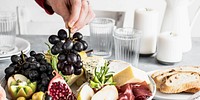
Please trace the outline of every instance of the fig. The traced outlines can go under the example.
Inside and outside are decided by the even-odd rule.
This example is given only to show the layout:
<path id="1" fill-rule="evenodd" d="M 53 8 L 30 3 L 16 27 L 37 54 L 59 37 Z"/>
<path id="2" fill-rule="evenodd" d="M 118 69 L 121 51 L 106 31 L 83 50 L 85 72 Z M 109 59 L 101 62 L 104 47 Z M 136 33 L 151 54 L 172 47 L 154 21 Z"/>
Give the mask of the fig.
<path id="1" fill-rule="evenodd" d="M 72 91 L 66 82 L 61 75 L 57 74 L 59 73 L 55 71 L 52 72 L 56 75 L 54 77 L 50 82 L 48 86 L 48 95 L 52 96 L 52 100 L 62 100 L 60 99 L 65 100 L 76 100 L 76 97 L 74 95 Z"/>
<path id="2" fill-rule="evenodd" d="M 8 81 L 7 82 L 8 91 L 11 96 L 13 99 L 17 99 L 18 97 L 22 97 L 29 98 L 36 90 L 37 83 L 36 82 L 32 82 L 24 76 L 20 74 L 14 74 L 13 76 L 9 77 Z"/>

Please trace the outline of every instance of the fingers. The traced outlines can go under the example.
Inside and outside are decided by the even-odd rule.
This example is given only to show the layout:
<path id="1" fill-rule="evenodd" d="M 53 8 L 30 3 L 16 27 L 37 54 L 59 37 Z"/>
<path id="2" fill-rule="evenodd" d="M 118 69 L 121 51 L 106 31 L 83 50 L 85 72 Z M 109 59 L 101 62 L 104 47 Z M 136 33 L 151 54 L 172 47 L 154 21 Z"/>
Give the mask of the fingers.
<path id="1" fill-rule="evenodd" d="M 73 27 L 75 23 L 76 22 L 78 22 L 76 21 L 80 18 L 79 17 L 81 10 L 82 3 L 81 0 L 70 0 L 71 2 L 72 10 L 71 11 L 71 15 L 69 17 L 69 22 L 68 23 L 69 27 Z"/>
<path id="2" fill-rule="evenodd" d="M 85 25 L 92 21 L 95 16 L 95 15 L 91 7 L 92 6 L 89 6 L 87 1 L 85 0 L 83 0 L 82 3 L 82 7 L 80 15 L 78 20 L 72 28 L 72 30 L 70 31 L 74 32 L 80 29 Z"/>
<path id="3" fill-rule="evenodd" d="M 89 23 L 95 18 L 95 14 L 92 9 L 93 8 L 89 7 L 88 14 L 83 24 L 85 25 Z"/>
<path id="4" fill-rule="evenodd" d="M 86 0 L 83 0 L 82 2 L 81 11 L 79 17 L 79 18 L 76 22 L 72 28 L 72 31 L 76 31 L 76 30 L 80 29 L 80 27 L 84 26 L 84 23 L 85 19 L 87 16 L 89 8 L 89 6 Z"/>
<path id="5" fill-rule="evenodd" d="M 68 9 L 66 5 L 66 0 L 60 0 L 60 2 L 58 2 L 55 0 L 48 0 L 49 5 L 51 6 L 55 13 L 59 14 L 63 19 L 66 23 L 69 19 L 70 14 Z"/>
<path id="6" fill-rule="evenodd" d="M 70 14 L 68 9 L 67 11 L 67 8 L 65 4 L 62 4 L 60 8 L 59 6 L 59 12 L 63 19 L 65 23 L 68 22 Z"/>

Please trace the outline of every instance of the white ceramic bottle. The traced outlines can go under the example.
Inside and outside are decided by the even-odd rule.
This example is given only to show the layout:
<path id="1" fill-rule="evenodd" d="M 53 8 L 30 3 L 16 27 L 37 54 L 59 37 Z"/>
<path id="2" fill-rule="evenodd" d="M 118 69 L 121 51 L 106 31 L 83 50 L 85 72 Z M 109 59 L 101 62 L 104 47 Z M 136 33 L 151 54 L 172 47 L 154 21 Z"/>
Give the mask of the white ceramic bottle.
<path id="1" fill-rule="evenodd" d="M 192 46 L 191 37 L 191 29 L 194 23 L 197 18 L 197 17 L 200 13 L 200 10 L 197 11 L 194 18 L 192 22 L 191 23 L 189 19 L 188 6 L 195 0 L 166 0 L 167 5 L 165 13 L 161 30 L 161 32 L 172 31 L 179 35 L 181 38 L 181 43 L 183 51 L 183 52 L 187 52 L 191 50 Z"/>
<path id="2" fill-rule="evenodd" d="M 158 30 L 159 18 L 159 13 L 155 10 L 148 8 L 143 8 L 139 9 L 136 9 L 135 13 L 134 22 L 134 28 L 138 30 L 142 31 L 142 34 L 140 46 L 140 55 L 143 56 L 149 56 L 153 55 L 156 51 L 156 47 L 157 37 L 159 29 Z"/>

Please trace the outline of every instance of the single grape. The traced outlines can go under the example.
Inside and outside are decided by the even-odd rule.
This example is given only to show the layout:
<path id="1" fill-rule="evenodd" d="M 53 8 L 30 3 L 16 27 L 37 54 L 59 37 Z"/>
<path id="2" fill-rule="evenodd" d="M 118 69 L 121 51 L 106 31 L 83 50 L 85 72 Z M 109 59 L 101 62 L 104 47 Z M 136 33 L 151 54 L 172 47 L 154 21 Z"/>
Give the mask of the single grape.
<path id="1" fill-rule="evenodd" d="M 29 62 L 35 62 L 36 61 L 35 57 L 31 57 L 33 56 L 27 58 L 28 63 Z"/>
<path id="2" fill-rule="evenodd" d="M 39 62 L 35 61 L 36 62 L 32 62 L 37 66 L 35 67 L 39 68 L 41 64 Z"/>
<path id="3" fill-rule="evenodd" d="M 54 45 L 58 47 L 62 47 L 64 43 L 60 41 L 61 42 L 58 42 Z"/>
<path id="4" fill-rule="evenodd" d="M 66 58 L 67 62 L 71 64 L 74 63 L 78 62 L 77 61 L 77 55 L 73 53 L 69 53 L 67 57 Z"/>
<path id="5" fill-rule="evenodd" d="M 79 52 L 81 52 L 84 48 L 83 44 L 80 42 L 78 41 L 74 44 L 73 49 Z"/>
<path id="6" fill-rule="evenodd" d="M 47 60 L 45 59 L 41 59 L 40 62 L 41 65 L 45 65 L 47 62 Z"/>
<path id="7" fill-rule="evenodd" d="M 43 78 L 41 82 L 44 86 L 48 85 L 49 81 L 48 77 L 44 78 Z"/>
<path id="8" fill-rule="evenodd" d="M 63 69 L 65 65 L 63 62 L 59 61 L 57 64 L 58 71 L 59 70 L 63 70 Z"/>
<path id="9" fill-rule="evenodd" d="M 30 56 L 35 56 L 36 54 L 36 52 L 35 51 L 31 51 L 30 54 Z"/>
<path id="10" fill-rule="evenodd" d="M 59 37 L 55 35 L 51 35 L 48 40 L 50 40 L 48 41 L 52 44 L 56 44 L 57 42 L 61 42 L 60 41 Z"/>
<path id="11" fill-rule="evenodd" d="M 59 54 L 58 56 L 58 60 L 61 61 L 65 61 L 66 59 L 66 55 L 64 54 Z"/>
<path id="12" fill-rule="evenodd" d="M 69 39 L 68 39 L 64 42 L 63 47 L 63 49 L 66 50 L 71 50 L 73 46 L 73 41 Z"/>
<path id="13" fill-rule="evenodd" d="M 83 45 L 83 50 L 86 50 L 88 47 L 88 45 L 86 41 L 82 40 L 80 41 Z"/>
<path id="14" fill-rule="evenodd" d="M 76 40 L 78 40 L 76 41 L 82 40 L 83 36 L 80 32 L 76 32 L 75 34 L 74 32 L 73 39 Z"/>
<path id="15" fill-rule="evenodd" d="M 49 63 L 45 64 L 45 65 L 47 69 L 47 70 L 52 72 L 53 70 L 53 69 L 50 63 Z"/>
<path id="16" fill-rule="evenodd" d="M 23 69 L 25 69 L 29 68 L 29 64 L 30 63 L 26 62 L 22 65 Z"/>
<path id="17" fill-rule="evenodd" d="M 40 76 L 41 79 L 47 77 L 48 77 L 46 73 L 42 73 Z"/>
<path id="18" fill-rule="evenodd" d="M 39 74 L 38 71 L 34 70 L 32 70 L 28 73 L 30 74 L 28 75 L 31 80 L 33 80 L 37 78 L 38 78 Z"/>
<path id="19" fill-rule="evenodd" d="M 7 67 L 4 71 L 6 74 L 11 75 L 15 72 L 15 68 L 13 67 Z"/>
<path id="20" fill-rule="evenodd" d="M 11 61 L 14 63 L 17 63 L 21 61 L 21 57 L 20 57 L 16 55 L 12 55 L 11 57 Z"/>
<path id="21" fill-rule="evenodd" d="M 54 45 L 53 47 L 52 45 L 51 52 L 53 55 L 56 55 L 60 52 L 57 51 L 57 47 Z"/>
<path id="22" fill-rule="evenodd" d="M 67 63 L 62 71 L 61 71 L 63 75 L 72 75 L 74 72 L 74 67 L 72 65 L 68 64 Z"/>
<path id="23" fill-rule="evenodd" d="M 78 62 L 74 63 L 74 67 L 77 69 L 81 69 L 83 65 L 82 61 L 76 61 Z"/>
<path id="24" fill-rule="evenodd" d="M 45 72 L 47 69 L 45 65 L 41 65 L 39 69 L 41 73 L 42 72 Z"/>
<path id="25" fill-rule="evenodd" d="M 29 77 L 29 74 L 31 70 L 31 68 L 29 68 L 24 71 L 27 72 L 23 74 L 27 77 Z"/>
<path id="26" fill-rule="evenodd" d="M 45 56 L 41 53 L 39 53 L 35 55 L 35 59 L 38 61 L 43 60 L 41 59 L 45 59 Z"/>
<path id="27" fill-rule="evenodd" d="M 58 37 L 61 39 L 59 40 L 63 40 L 67 38 L 67 33 L 64 29 L 60 29 L 58 32 Z"/>
<path id="28" fill-rule="evenodd" d="M 62 53 L 63 50 L 62 47 L 59 47 L 55 45 L 51 48 L 51 52 L 53 55 L 57 55 L 58 53 Z"/>
<path id="29" fill-rule="evenodd" d="M 75 68 L 74 71 L 75 76 L 76 75 L 80 75 L 82 71 L 82 69 L 79 69 Z"/>
<path id="30" fill-rule="evenodd" d="M 29 66 L 29 68 L 36 70 L 38 69 L 38 68 L 36 64 L 37 63 L 30 63 Z"/>

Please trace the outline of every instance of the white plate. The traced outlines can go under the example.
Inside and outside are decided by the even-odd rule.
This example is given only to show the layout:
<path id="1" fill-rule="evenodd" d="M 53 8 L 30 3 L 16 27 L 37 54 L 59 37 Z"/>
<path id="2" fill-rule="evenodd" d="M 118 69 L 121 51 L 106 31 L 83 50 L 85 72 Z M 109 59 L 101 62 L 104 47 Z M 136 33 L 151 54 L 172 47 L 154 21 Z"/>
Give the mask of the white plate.
<path id="1" fill-rule="evenodd" d="M 152 100 L 155 95 L 156 91 L 156 85 L 154 81 L 151 77 L 148 76 L 148 77 L 150 81 L 150 82 L 149 86 L 152 93 L 152 97 L 151 95 L 147 100 Z M 8 92 L 6 86 L 6 82 L 5 78 L 4 78 L 0 80 L 0 85 L 2 85 L 2 88 L 3 86 L 7 94 L 7 98 L 11 98 L 10 97 L 8 94 Z M 77 90 L 80 88 L 74 84 L 73 85 L 69 87 L 72 89 L 73 93 L 77 94 Z M 134 68 L 135 68 L 135 67 L 134 66 Z M 139 68 L 139 70 L 140 70 L 140 69 Z M 146 73 L 146 75 L 147 75 L 147 74 Z"/>
<path id="2" fill-rule="evenodd" d="M 193 95 L 192 94 L 186 93 L 181 93 L 173 94 L 169 94 L 161 93 L 158 89 L 155 94 L 154 99 L 161 100 L 188 100 L 189 97 Z M 148 72 L 149 77 L 150 76 L 155 72 L 160 70 L 154 70 L 156 71 L 152 71 Z"/>
<path id="3" fill-rule="evenodd" d="M 2 55 L 0 55 L 0 60 L 10 59 L 8 58 L 12 55 L 18 55 L 22 52 L 21 51 L 25 52 L 23 53 L 27 52 L 25 53 L 29 52 L 30 48 L 30 43 L 26 40 L 22 38 L 16 37 L 16 41 L 14 42 L 16 42 L 16 46 L 14 50 L 6 54 Z"/>
<path id="4" fill-rule="evenodd" d="M 6 57 L 4 57 L 0 58 L 0 62 L 6 60 L 10 59 L 10 56 Z M 26 54 L 31 50 L 29 49 L 25 50 L 27 51 L 23 51 L 24 54 Z"/>

